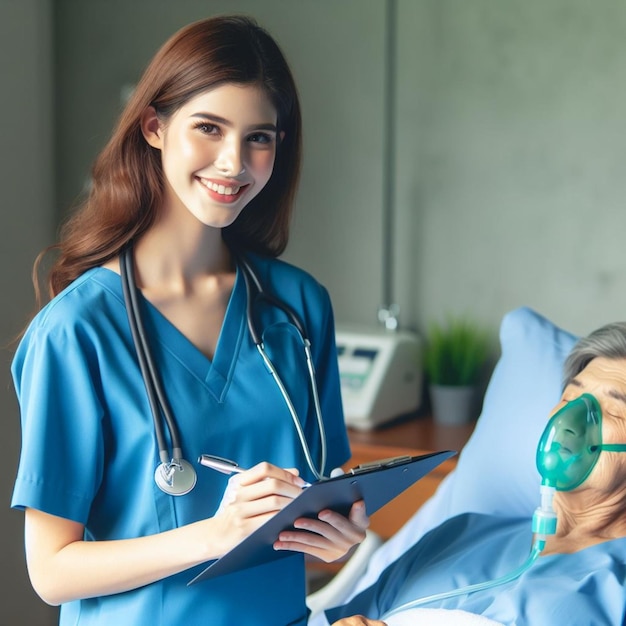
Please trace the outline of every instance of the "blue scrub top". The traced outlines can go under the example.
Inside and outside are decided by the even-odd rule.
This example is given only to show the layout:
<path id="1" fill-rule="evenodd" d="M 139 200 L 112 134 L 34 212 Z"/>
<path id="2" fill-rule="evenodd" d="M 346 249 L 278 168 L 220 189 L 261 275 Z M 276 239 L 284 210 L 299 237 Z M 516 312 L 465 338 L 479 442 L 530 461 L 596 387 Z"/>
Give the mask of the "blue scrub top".
<path id="1" fill-rule="evenodd" d="M 100 267 L 87 272 L 56 297 L 35 317 L 17 350 L 12 369 L 21 412 L 22 450 L 11 506 L 33 508 L 85 524 L 85 540 L 111 540 L 137 537 L 167 531 L 214 515 L 229 477 L 198 466 L 198 482 L 193 492 L 176 498 L 162 493 L 152 480 L 159 458 L 153 422 L 131 335 L 119 275 Z M 142 314 L 164 388 L 181 434 L 184 459 L 194 463 L 202 452 L 232 458 L 245 468 L 264 460 L 283 467 L 297 467 L 305 480 L 314 481 L 305 460 L 293 421 L 278 388 L 259 355 L 247 329 L 245 283 L 238 273 L 212 362 L 146 300 L 141 298 Z M 186 587 L 202 566 L 127 593 L 69 603 L 61 609 L 61 624 L 99 625 L 242 624 L 306 624 L 304 557 L 295 554 L 276 562 Z M 310 336 L 328 445 L 327 473 L 350 457 L 342 410 L 332 311 L 327 291 L 307 273 L 283 262 L 254 256 L 250 258 L 265 289 L 290 305 L 302 318 Z M 283 312 L 262 303 L 255 309 L 268 351 L 289 390 L 300 417 L 314 459 L 320 459 L 319 434 L 301 342 Z"/>
<path id="2" fill-rule="evenodd" d="M 509 583 L 473 593 L 422 605 L 426 608 L 457 609 L 481 615 L 500 623 L 518 626 L 621 626 L 626 623 L 626 539 L 616 539 L 592 546 L 575 553 L 542 556 L 519 578 Z M 379 618 L 391 609 L 426 596 L 496 579 L 517 569 L 529 556 L 532 539 L 530 519 L 513 520 L 479 514 L 462 514 L 447 521 L 428 533 L 384 570 L 377 582 L 343 606 L 326 612 L 329 623 L 346 616 L 360 614 L 370 618 Z"/>

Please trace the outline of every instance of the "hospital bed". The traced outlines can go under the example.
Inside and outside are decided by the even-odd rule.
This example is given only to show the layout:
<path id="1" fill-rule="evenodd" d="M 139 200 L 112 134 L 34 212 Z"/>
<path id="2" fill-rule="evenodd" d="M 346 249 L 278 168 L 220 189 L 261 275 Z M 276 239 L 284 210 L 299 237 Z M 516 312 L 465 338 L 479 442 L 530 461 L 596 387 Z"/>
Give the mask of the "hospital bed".
<path id="1" fill-rule="evenodd" d="M 385 568 L 428 531 L 450 517 L 465 512 L 476 512 L 510 517 L 531 516 L 538 504 L 540 479 L 535 467 L 536 448 L 548 415 L 560 398 L 563 361 L 578 338 L 529 308 L 523 307 L 510 312 L 503 319 L 500 329 L 501 354 L 486 391 L 482 411 L 473 434 L 460 454 L 457 466 L 443 481 L 437 491 L 392 538 L 384 542 L 371 531 L 352 558 L 326 586 L 309 596 L 307 602 L 312 612 L 309 624 L 315 626 L 328 624 L 322 614 L 325 608 L 342 604 L 374 582 Z"/>

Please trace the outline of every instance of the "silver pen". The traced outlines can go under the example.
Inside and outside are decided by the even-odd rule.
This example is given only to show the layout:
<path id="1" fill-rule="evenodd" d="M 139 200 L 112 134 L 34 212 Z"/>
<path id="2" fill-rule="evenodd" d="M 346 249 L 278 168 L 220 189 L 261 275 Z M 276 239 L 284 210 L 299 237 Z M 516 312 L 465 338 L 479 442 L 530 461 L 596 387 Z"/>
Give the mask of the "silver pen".
<path id="1" fill-rule="evenodd" d="M 239 466 L 236 462 L 225 458 L 213 455 L 203 454 L 197 459 L 199 463 L 204 466 L 222 473 L 227 474 L 240 473 L 246 471 L 243 467 Z M 303 480 L 304 483 L 302 488 L 306 488 L 311 486 L 311 484 Z"/>
<path id="2" fill-rule="evenodd" d="M 246 470 L 239 466 L 236 462 L 222 457 L 206 454 L 202 454 L 197 461 L 202 465 L 220 472 L 226 474 L 240 473 Z"/>

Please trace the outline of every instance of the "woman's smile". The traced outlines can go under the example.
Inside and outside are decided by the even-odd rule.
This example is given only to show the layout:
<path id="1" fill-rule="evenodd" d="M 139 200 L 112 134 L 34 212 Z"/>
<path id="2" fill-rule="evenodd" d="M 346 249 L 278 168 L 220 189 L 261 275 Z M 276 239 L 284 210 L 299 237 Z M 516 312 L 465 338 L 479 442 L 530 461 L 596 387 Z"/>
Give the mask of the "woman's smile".
<path id="1" fill-rule="evenodd" d="M 215 201 L 225 203 L 231 203 L 239 200 L 249 186 L 248 184 L 239 185 L 231 181 L 218 182 L 197 176 L 197 179 L 208 192 L 210 197 Z"/>

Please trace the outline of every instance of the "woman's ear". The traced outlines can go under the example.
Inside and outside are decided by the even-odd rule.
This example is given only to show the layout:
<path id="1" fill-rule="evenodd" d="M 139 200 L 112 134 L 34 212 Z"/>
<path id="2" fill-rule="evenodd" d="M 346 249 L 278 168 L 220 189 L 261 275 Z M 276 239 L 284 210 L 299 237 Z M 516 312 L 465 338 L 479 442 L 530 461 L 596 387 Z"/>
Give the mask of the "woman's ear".
<path id="1" fill-rule="evenodd" d="M 285 131 L 280 131 L 278 134 L 279 139 L 279 143 L 283 143 L 282 142 L 284 139 L 285 135 Z"/>
<path id="2" fill-rule="evenodd" d="M 162 129 L 155 109 L 153 106 L 148 106 L 143 112 L 140 119 L 140 122 L 142 133 L 148 144 L 153 147 L 160 150 L 162 149 L 163 141 Z"/>

